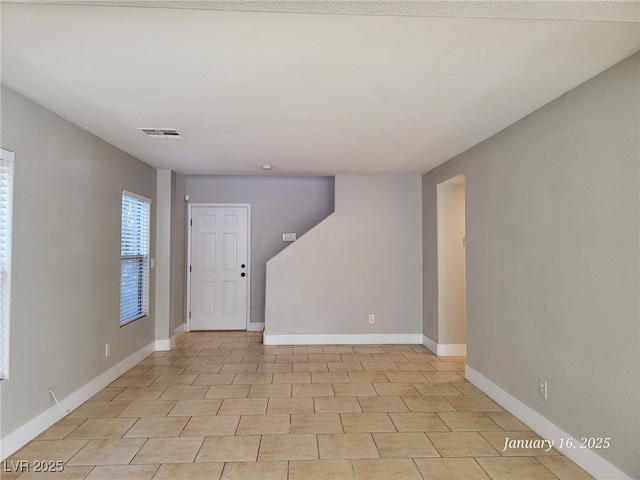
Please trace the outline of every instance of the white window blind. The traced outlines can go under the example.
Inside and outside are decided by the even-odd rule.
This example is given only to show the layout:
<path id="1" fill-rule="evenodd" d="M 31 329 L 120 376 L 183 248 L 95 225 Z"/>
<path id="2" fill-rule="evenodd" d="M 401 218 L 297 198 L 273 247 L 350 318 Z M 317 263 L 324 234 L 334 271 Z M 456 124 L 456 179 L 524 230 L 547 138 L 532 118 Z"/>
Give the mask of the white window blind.
<path id="1" fill-rule="evenodd" d="M 123 190 L 122 199 L 121 254 L 120 305 L 120 326 L 124 325 L 148 314 L 150 234 L 150 199 L 134 193 Z"/>
<path id="2" fill-rule="evenodd" d="M 11 261 L 13 194 L 13 179 L 14 153 L 0 148 L 0 379 L 5 379 L 9 377 L 10 308 L 11 292 Z"/>

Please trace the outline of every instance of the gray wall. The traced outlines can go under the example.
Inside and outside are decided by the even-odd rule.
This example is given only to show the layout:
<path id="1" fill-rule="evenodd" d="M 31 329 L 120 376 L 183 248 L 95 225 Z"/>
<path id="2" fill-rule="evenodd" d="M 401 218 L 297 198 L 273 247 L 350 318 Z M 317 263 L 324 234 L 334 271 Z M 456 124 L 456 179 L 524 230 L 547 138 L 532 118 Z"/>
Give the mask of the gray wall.
<path id="1" fill-rule="evenodd" d="M 425 334 L 437 339 L 437 318 L 433 301 L 437 296 L 435 199 L 437 183 L 463 172 L 466 177 L 467 331 L 468 365 L 575 437 L 611 437 L 611 448 L 596 452 L 634 478 L 640 478 L 640 401 L 639 229 L 640 215 L 639 170 L 640 65 L 638 53 L 423 177 Z M 550 398 L 543 400 L 537 392 L 539 377 L 548 381 Z"/>
<path id="2" fill-rule="evenodd" d="M 266 262 L 291 243 L 282 242 L 282 234 L 292 232 L 300 236 L 334 211 L 334 177 L 288 177 L 266 176 L 209 176 L 187 175 L 186 180 L 186 193 L 190 195 L 190 203 L 251 203 L 251 322 L 264 322 Z"/>
<path id="3" fill-rule="evenodd" d="M 52 388 L 59 398 L 64 398 L 108 369 L 154 340 L 154 270 L 151 270 L 150 316 L 120 329 L 119 315 L 121 190 L 125 188 L 155 199 L 156 181 L 155 170 L 3 86 L 2 91 L 2 147 L 15 152 L 15 169 L 10 380 L 2 380 L 1 432 L 3 437 L 51 406 L 48 388 Z M 106 342 L 111 342 L 111 356 L 105 359 L 104 352 Z M 154 255 L 155 227 L 152 221 L 152 255 Z M 156 216 L 152 206 L 152 220 Z"/>
<path id="4" fill-rule="evenodd" d="M 172 172 L 172 199 L 171 226 L 172 230 L 171 237 L 171 267 L 170 330 L 169 334 L 173 335 L 174 330 L 185 321 L 186 281 L 186 261 L 187 257 L 186 242 L 186 204 L 185 200 L 186 188 L 186 177 L 182 175 L 178 175 Z"/>
<path id="5" fill-rule="evenodd" d="M 270 335 L 312 334 L 420 334 L 422 329 L 421 278 L 421 191 L 420 176 L 394 176 L 336 175 L 336 211 L 307 235 L 268 263 L 267 282 L 267 304 L 265 332 Z M 375 324 L 368 324 L 368 314 L 375 314 Z"/>

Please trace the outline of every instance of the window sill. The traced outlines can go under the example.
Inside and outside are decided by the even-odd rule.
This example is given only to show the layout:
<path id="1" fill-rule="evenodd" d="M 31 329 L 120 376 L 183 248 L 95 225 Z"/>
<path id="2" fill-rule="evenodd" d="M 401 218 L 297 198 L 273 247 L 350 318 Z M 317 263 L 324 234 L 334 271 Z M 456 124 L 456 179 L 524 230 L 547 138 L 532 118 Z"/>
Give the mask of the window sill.
<path id="1" fill-rule="evenodd" d="M 125 326 L 129 325 L 137 321 L 146 317 L 148 317 L 148 313 L 147 315 L 146 313 L 130 319 L 129 319 L 124 322 L 121 322 L 120 325 L 121 328 Z"/>

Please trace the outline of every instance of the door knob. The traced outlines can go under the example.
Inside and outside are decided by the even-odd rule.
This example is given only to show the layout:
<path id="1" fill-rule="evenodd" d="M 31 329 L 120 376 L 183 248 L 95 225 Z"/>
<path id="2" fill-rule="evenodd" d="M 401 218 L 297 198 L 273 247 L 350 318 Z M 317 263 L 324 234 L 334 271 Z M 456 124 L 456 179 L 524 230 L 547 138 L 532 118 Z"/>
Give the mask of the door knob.
<path id="1" fill-rule="evenodd" d="M 246 275 L 246 273 L 242 272 L 241 275 L 241 277 L 245 277 Z"/>
<path id="2" fill-rule="evenodd" d="M 244 269 L 246 265 L 244 264 L 242 264 L 241 267 L 242 268 Z"/>

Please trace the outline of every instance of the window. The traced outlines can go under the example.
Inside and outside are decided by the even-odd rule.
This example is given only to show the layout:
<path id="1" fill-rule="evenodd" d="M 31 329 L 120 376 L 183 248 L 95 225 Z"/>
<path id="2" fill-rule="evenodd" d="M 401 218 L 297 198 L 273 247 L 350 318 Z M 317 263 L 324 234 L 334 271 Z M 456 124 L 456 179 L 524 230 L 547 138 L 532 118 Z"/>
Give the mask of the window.
<path id="1" fill-rule="evenodd" d="M 11 257 L 13 186 L 14 153 L 0 148 L 0 379 L 9 378 L 9 339 L 11 284 Z"/>
<path id="2" fill-rule="evenodd" d="M 120 303 L 120 326 L 124 325 L 147 315 L 148 311 L 149 270 L 150 220 L 150 209 L 151 199 L 123 190 L 122 199 L 121 254 Z"/>

